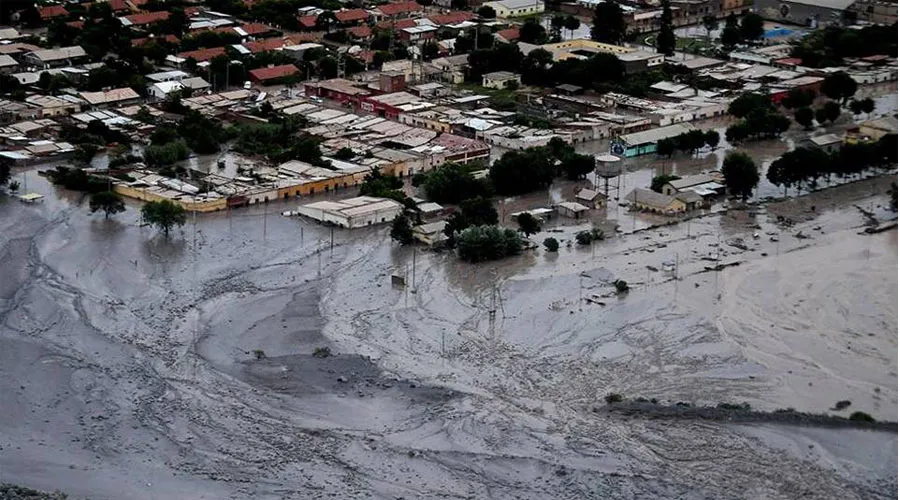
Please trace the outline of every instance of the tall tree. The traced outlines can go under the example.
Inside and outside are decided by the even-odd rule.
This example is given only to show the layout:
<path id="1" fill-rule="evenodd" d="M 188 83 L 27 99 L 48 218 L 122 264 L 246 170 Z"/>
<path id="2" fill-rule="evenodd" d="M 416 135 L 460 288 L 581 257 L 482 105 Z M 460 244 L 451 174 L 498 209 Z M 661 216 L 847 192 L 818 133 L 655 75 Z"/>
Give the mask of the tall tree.
<path id="1" fill-rule="evenodd" d="M 526 212 L 519 215 L 517 219 L 520 231 L 524 234 L 526 238 L 533 234 L 535 234 L 540 231 L 540 224 L 538 220 L 529 213 Z"/>
<path id="2" fill-rule="evenodd" d="M 824 104 L 823 109 L 825 113 L 825 116 L 829 122 L 833 122 L 837 120 L 840 116 L 841 112 L 841 106 L 837 102 L 833 101 L 829 101 Z"/>
<path id="3" fill-rule="evenodd" d="M 825 77 L 821 85 L 821 91 L 828 97 L 836 100 L 840 100 L 844 103 L 856 93 L 858 86 L 857 82 L 845 72 L 839 71 Z"/>
<path id="4" fill-rule="evenodd" d="M 800 108 L 795 111 L 794 117 L 798 124 L 799 124 L 805 128 L 808 129 L 812 127 L 814 116 L 814 112 L 809 106 L 805 106 Z"/>
<path id="5" fill-rule="evenodd" d="M 414 237 L 409 218 L 405 215 L 401 214 L 394 219 L 390 235 L 392 239 L 397 241 L 402 245 L 410 244 L 414 242 Z"/>
<path id="6" fill-rule="evenodd" d="M 747 41 L 755 41 L 762 37 L 764 33 L 764 19 L 759 15 L 754 13 L 746 14 L 741 21 L 740 28 L 740 32 L 741 38 Z"/>
<path id="7" fill-rule="evenodd" d="M 550 22 L 551 30 L 551 35 L 553 39 L 557 40 L 561 40 L 561 36 L 562 30 L 565 26 L 566 19 L 564 15 L 560 14 L 557 14 L 552 17 Z"/>
<path id="8" fill-rule="evenodd" d="M 657 52 L 669 56 L 674 54 L 676 46 L 676 39 L 672 23 L 672 14 L 670 0 L 662 0 L 661 29 L 656 42 Z"/>
<path id="9" fill-rule="evenodd" d="M 566 17 L 564 26 L 570 33 L 570 38 L 574 37 L 574 31 L 581 27 L 581 23 L 579 19 L 572 15 Z"/>
<path id="10" fill-rule="evenodd" d="M 166 238 L 168 238 L 170 229 L 176 226 L 184 225 L 186 221 L 186 216 L 185 209 L 180 205 L 168 200 L 146 202 L 141 211 L 143 218 L 147 223 L 155 226 L 164 232 Z"/>
<path id="11" fill-rule="evenodd" d="M 103 210 L 106 220 L 112 214 L 120 213 L 125 211 L 125 205 L 121 197 L 116 193 L 112 191 L 105 191 L 101 192 L 95 193 L 91 196 L 89 203 L 91 213 Z"/>
<path id="12" fill-rule="evenodd" d="M 547 42 L 547 36 L 545 28 L 534 18 L 529 18 L 520 28 L 520 39 L 522 42 L 539 45 Z"/>
<path id="13" fill-rule="evenodd" d="M 725 158 L 722 169 L 725 185 L 731 195 L 740 197 L 743 201 L 751 196 L 754 188 L 759 184 L 760 176 L 757 167 L 750 156 L 745 153 L 736 151 L 732 151 Z"/>
<path id="14" fill-rule="evenodd" d="M 719 25 L 718 19 L 712 14 L 704 16 L 702 22 L 705 29 L 707 33 L 707 39 L 711 39 L 711 32 L 717 30 Z"/>
<path id="15" fill-rule="evenodd" d="M 720 41 L 726 49 L 730 49 L 736 46 L 741 40 L 741 34 L 738 25 L 738 20 L 735 14 L 733 12 L 726 18 L 725 27 L 721 34 Z"/>
<path id="16" fill-rule="evenodd" d="M 600 42 L 616 44 L 620 43 L 624 39 L 626 32 L 626 26 L 623 13 L 618 3 L 613 0 L 604 0 L 599 3 L 595 9 L 591 31 L 591 38 L 596 41 Z"/>
<path id="17" fill-rule="evenodd" d="M 496 18 L 496 11 L 491 6 L 487 5 L 481 5 L 476 12 L 481 18 L 486 19 L 492 19 Z"/>

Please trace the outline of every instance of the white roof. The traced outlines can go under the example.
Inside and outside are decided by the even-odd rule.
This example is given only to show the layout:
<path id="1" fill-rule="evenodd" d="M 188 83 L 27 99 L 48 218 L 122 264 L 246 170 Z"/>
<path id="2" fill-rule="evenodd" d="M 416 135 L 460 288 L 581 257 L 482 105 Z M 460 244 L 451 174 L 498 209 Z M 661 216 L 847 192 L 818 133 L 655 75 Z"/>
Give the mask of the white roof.
<path id="1" fill-rule="evenodd" d="M 11 57 L 11 56 L 3 54 L 0 54 L 0 67 L 4 67 L 15 66 L 18 64 L 16 60 Z"/>
<path id="2" fill-rule="evenodd" d="M 81 46 L 70 46 L 53 49 L 40 50 L 29 53 L 31 56 L 41 61 L 45 62 L 78 57 L 83 57 L 87 54 Z"/>
<path id="3" fill-rule="evenodd" d="M 539 3 L 534 0 L 497 0 L 499 1 L 486 2 L 487 5 L 498 5 L 510 10 L 520 9 L 527 7 L 534 7 Z"/>
<path id="4" fill-rule="evenodd" d="M 183 71 L 179 70 L 173 70 L 167 71 L 154 73 L 146 75 L 146 79 L 156 82 L 167 81 L 185 78 L 189 76 L 189 74 Z"/>
<path id="5" fill-rule="evenodd" d="M 184 89 L 184 85 L 182 83 L 175 81 L 164 81 L 153 84 L 152 87 L 157 89 L 164 94 L 168 94 L 173 91 Z"/>
<path id="6" fill-rule="evenodd" d="M 676 136 L 693 130 L 693 127 L 687 124 L 680 123 L 667 126 L 620 136 L 622 141 L 629 145 L 635 145 L 653 143 L 663 139 Z"/>

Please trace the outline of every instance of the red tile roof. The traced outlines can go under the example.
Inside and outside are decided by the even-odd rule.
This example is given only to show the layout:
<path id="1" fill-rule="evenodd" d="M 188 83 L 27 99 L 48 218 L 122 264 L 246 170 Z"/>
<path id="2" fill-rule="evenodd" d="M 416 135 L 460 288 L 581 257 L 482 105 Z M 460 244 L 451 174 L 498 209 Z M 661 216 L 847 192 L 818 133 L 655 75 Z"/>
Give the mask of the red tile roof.
<path id="1" fill-rule="evenodd" d="M 790 66 L 796 66 L 802 64 L 802 59 L 797 58 L 793 58 L 787 57 L 789 58 L 783 58 L 772 62 Z"/>
<path id="2" fill-rule="evenodd" d="M 355 22 L 368 19 L 370 15 L 368 12 L 362 9 L 350 9 L 346 10 L 335 12 L 335 16 L 339 22 L 344 23 Z"/>
<path id="3" fill-rule="evenodd" d="M 185 59 L 192 58 L 198 62 L 208 61 L 221 55 L 225 55 L 226 51 L 224 47 L 217 47 L 215 48 L 201 49 L 192 51 L 182 52 L 177 56 Z"/>
<path id="4" fill-rule="evenodd" d="M 168 19 L 170 13 L 166 11 L 158 11 L 156 12 L 149 12 L 125 16 L 125 19 L 129 20 L 131 24 L 137 26 L 156 23 Z"/>
<path id="5" fill-rule="evenodd" d="M 130 40 L 132 47 L 140 47 L 150 42 L 159 39 L 157 38 L 138 38 Z M 165 41 L 176 45 L 180 43 L 180 40 L 177 36 L 169 34 L 164 37 Z"/>
<path id="6" fill-rule="evenodd" d="M 357 26 L 351 28 L 347 30 L 352 37 L 361 38 L 367 38 L 372 36 L 372 29 L 367 26 Z"/>
<path id="7" fill-rule="evenodd" d="M 249 71 L 249 74 L 251 78 L 257 81 L 263 82 L 276 79 L 295 74 L 299 72 L 298 68 L 291 64 L 278 66 L 254 69 Z"/>
<path id="8" fill-rule="evenodd" d="M 405 14 L 422 11 L 423 7 L 415 1 L 406 1 L 400 2 L 391 3 L 379 6 L 375 9 L 387 16 L 394 16 L 402 14 Z"/>
<path id="9" fill-rule="evenodd" d="M 518 27 L 514 27 L 516 28 L 511 28 L 503 30 L 498 31 L 496 34 L 500 37 L 507 41 L 512 41 L 520 39 L 520 32 Z"/>
<path id="10" fill-rule="evenodd" d="M 266 33 L 273 31 L 273 28 L 265 24 L 261 23 L 248 23 L 240 26 L 240 28 L 250 36 Z"/>
<path id="11" fill-rule="evenodd" d="M 311 28 L 315 27 L 316 23 L 317 16 L 311 15 L 309 16 L 304 16 L 297 18 L 300 25 L 307 28 Z"/>
<path id="12" fill-rule="evenodd" d="M 283 39 L 278 37 L 270 38 L 246 43 L 243 45 L 253 53 L 260 53 L 275 50 L 284 47 L 285 44 Z"/>
<path id="13" fill-rule="evenodd" d="M 318 32 L 316 33 L 300 33 L 289 35 L 284 37 L 286 47 L 287 46 L 292 45 L 296 45 L 307 42 L 317 42 L 322 40 L 323 36 L 323 32 Z"/>
<path id="14" fill-rule="evenodd" d="M 183 9 L 186 16 L 190 17 L 195 15 L 199 13 L 203 10 L 203 8 L 195 6 L 191 6 L 193 7 L 186 7 Z"/>
<path id="15" fill-rule="evenodd" d="M 47 19 L 64 16 L 68 16 L 69 12 L 61 5 L 52 5 L 39 8 L 38 11 L 39 15 L 42 20 Z"/>
<path id="16" fill-rule="evenodd" d="M 113 12 L 117 12 L 127 10 L 131 10 L 125 1 L 126 0 L 108 0 L 108 4 Z"/>
<path id="17" fill-rule="evenodd" d="M 396 30 L 401 30 L 407 28 L 413 27 L 417 25 L 416 21 L 412 19 L 401 19 L 393 22 L 393 28 Z M 391 21 L 382 21 L 376 24 L 376 28 L 388 30 L 391 29 L 392 23 Z"/>
<path id="18" fill-rule="evenodd" d="M 366 63 L 372 64 L 374 57 L 375 51 L 368 50 L 370 51 L 360 51 L 352 56 Z"/>
<path id="19" fill-rule="evenodd" d="M 77 29 L 81 30 L 84 26 L 84 21 L 73 21 L 65 23 L 68 26 Z"/>
<path id="20" fill-rule="evenodd" d="M 452 24 L 456 24 L 473 19 L 474 15 L 472 12 L 459 11 L 443 14 L 430 16 L 427 18 L 436 25 L 440 26 Z"/>

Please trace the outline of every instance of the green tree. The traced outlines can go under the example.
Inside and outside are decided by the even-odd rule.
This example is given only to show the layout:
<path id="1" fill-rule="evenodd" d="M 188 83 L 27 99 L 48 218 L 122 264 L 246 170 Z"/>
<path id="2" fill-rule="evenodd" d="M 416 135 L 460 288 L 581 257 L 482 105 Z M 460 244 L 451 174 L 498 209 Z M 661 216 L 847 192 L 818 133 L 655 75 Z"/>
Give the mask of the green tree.
<path id="1" fill-rule="evenodd" d="M 496 11 L 491 6 L 485 5 L 481 5 L 476 12 L 478 16 L 484 19 L 496 19 Z"/>
<path id="2" fill-rule="evenodd" d="M 794 112 L 794 117 L 798 124 L 802 126 L 807 129 L 811 128 L 813 124 L 814 114 L 813 110 L 808 107 L 801 107 Z"/>
<path id="3" fill-rule="evenodd" d="M 324 30 L 329 33 L 333 28 L 339 24 L 339 22 L 335 15 L 334 11 L 326 10 L 318 15 L 316 19 L 315 24 L 316 29 L 320 30 Z"/>
<path id="4" fill-rule="evenodd" d="M 524 193 L 549 186 L 554 177 L 555 169 L 546 151 L 541 148 L 530 148 L 523 151 L 511 151 L 507 152 L 491 166 L 489 176 L 493 185 L 498 193 L 506 195 L 515 195 Z"/>
<path id="5" fill-rule="evenodd" d="M 727 141 L 732 144 L 740 143 L 748 138 L 750 134 L 749 127 L 745 121 L 742 121 L 729 126 L 726 130 L 725 136 Z"/>
<path id="6" fill-rule="evenodd" d="M 520 41 L 525 43 L 541 45 L 547 42 L 547 36 L 545 28 L 534 18 L 528 18 L 520 28 Z"/>
<path id="7" fill-rule="evenodd" d="M 858 86 L 857 82 L 845 72 L 841 71 L 826 76 L 822 82 L 821 87 L 821 92 L 828 97 L 835 100 L 840 100 L 844 103 L 856 93 Z"/>
<path id="8" fill-rule="evenodd" d="M 461 259 L 471 262 L 479 262 L 499 259 L 508 256 L 520 254 L 522 250 L 522 240 L 516 231 L 509 229 L 502 229 L 496 226 L 488 226 L 482 225 L 466 228 L 459 236 L 457 244 L 458 254 Z"/>
<path id="9" fill-rule="evenodd" d="M 815 110 L 815 118 L 818 123 L 823 126 L 825 125 L 826 121 L 828 121 L 829 114 L 824 107 Z"/>
<path id="10" fill-rule="evenodd" d="M 565 20 L 564 27 L 565 29 L 569 30 L 571 39 L 574 35 L 574 31 L 577 30 L 581 27 L 581 23 L 579 19 L 572 15 L 568 15 Z"/>
<path id="11" fill-rule="evenodd" d="M 595 9 L 591 31 L 591 39 L 599 42 L 617 44 L 621 42 L 625 37 L 626 31 L 626 26 L 622 10 L 617 2 L 613 0 L 604 0 L 599 3 Z"/>
<path id="12" fill-rule="evenodd" d="M 11 170 L 8 164 L 2 163 L 0 166 L 0 187 L 7 185 L 11 176 Z"/>
<path id="13" fill-rule="evenodd" d="M 731 195 L 740 197 L 743 201 L 751 196 L 754 188 L 758 185 L 760 178 L 758 170 L 755 164 L 750 156 L 742 152 L 732 151 L 725 158 L 722 169 L 725 185 Z"/>
<path id="14" fill-rule="evenodd" d="M 674 180 L 682 179 L 681 177 L 676 175 L 670 174 L 662 174 L 657 176 L 654 176 L 651 182 L 650 189 L 658 193 L 662 193 L 662 189 L 664 185 Z"/>
<path id="15" fill-rule="evenodd" d="M 875 103 L 872 99 L 867 97 L 861 100 L 861 108 L 862 112 L 868 114 L 872 113 L 875 109 Z"/>
<path id="16" fill-rule="evenodd" d="M 455 236 L 465 229 L 471 226 L 490 225 L 495 225 L 499 222 L 499 217 L 490 200 L 482 197 L 468 199 L 461 202 L 457 211 L 452 214 L 448 220 L 444 230 L 445 235 L 449 238 L 452 246 Z"/>
<path id="17" fill-rule="evenodd" d="M 741 33 L 738 24 L 738 20 L 735 14 L 733 12 L 726 18 L 725 27 L 722 31 L 720 38 L 720 41 L 727 50 L 733 49 L 741 40 Z"/>
<path id="18" fill-rule="evenodd" d="M 552 84 L 549 69 L 553 64 L 553 54 L 544 49 L 536 49 L 528 53 L 523 59 L 520 70 L 523 83 L 533 85 L 545 86 Z"/>
<path id="19" fill-rule="evenodd" d="M 478 197 L 489 197 L 492 193 L 488 182 L 481 180 L 477 180 L 471 175 L 471 166 L 454 163 L 447 163 L 414 179 L 414 183 L 418 182 L 424 191 L 428 199 L 437 203 L 449 203 L 454 204 L 466 199 Z"/>
<path id="20" fill-rule="evenodd" d="M 575 180 L 584 179 L 589 174 L 594 171 L 595 165 L 595 161 L 593 156 L 574 153 L 566 155 L 560 159 L 559 168 L 565 175 L 568 180 Z"/>
<path id="21" fill-rule="evenodd" d="M 559 244 L 558 240 L 552 237 L 547 237 L 543 242 L 544 248 L 545 246 L 546 251 L 551 252 L 557 252 L 559 248 Z"/>
<path id="22" fill-rule="evenodd" d="M 833 101 L 829 101 L 824 104 L 823 108 L 825 116 L 829 122 L 833 122 L 837 120 L 840 116 L 841 112 L 841 105 Z"/>
<path id="23" fill-rule="evenodd" d="M 520 231 L 527 237 L 540 231 L 540 224 L 538 220 L 529 213 L 526 212 L 519 215 L 517 219 Z"/>
<path id="24" fill-rule="evenodd" d="M 718 145 L 720 141 L 720 135 L 717 131 L 713 130 L 709 130 L 704 133 L 704 143 L 712 149 L 715 149 Z"/>
<path id="25" fill-rule="evenodd" d="M 676 149 L 676 144 L 673 138 L 665 138 L 658 141 L 656 151 L 658 155 L 663 156 L 671 157 L 674 153 Z"/>
<path id="26" fill-rule="evenodd" d="M 746 14 L 741 21 L 740 28 L 740 34 L 743 40 L 754 41 L 760 39 L 764 33 L 764 19 L 759 15 L 754 13 Z"/>
<path id="27" fill-rule="evenodd" d="M 766 111 L 774 108 L 769 97 L 769 96 L 754 92 L 745 92 L 738 97 L 729 104 L 728 113 L 739 118 L 746 118 L 752 112 L 761 110 Z"/>
<path id="28" fill-rule="evenodd" d="M 566 17 L 561 14 L 557 14 L 552 17 L 550 22 L 551 30 L 551 37 L 556 41 L 561 40 L 561 33 L 565 26 L 566 21 Z"/>
<path id="29" fill-rule="evenodd" d="M 702 22 L 705 29 L 707 33 L 707 39 L 711 39 L 711 32 L 717 30 L 719 25 L 718 19 L 714 15 L 708 14 L 703 17 Z"/>
<path id="30" fill-rule="evenodd" d="M 414 242 L 414 237 L 412 228 L 409 219 L 406 215 L 401 214 L 394 219 L 390 235 L 392 239 L 397 241 L 402 245 L 407 245 Z"/>
<path id="31" fill-rule="evenodd" d="M 112 214 L 120 213 L 125 211 L 125 205 L 121 197 L 116 193 L 112 191 L 105 191 L 92 194 L 89 202 L 90 210 L 92 213 L 103 210 L 106 220 Z"/>
<path id="32" fill-rule="evenodd" d="M 815 98 L 815 94 L 812 90 L 795 88 L 790 90 L 787 96 L 783 99 L 781 104 L 785 107 L 791 109 L 811 106 Z"/>
<path id="33" fill-rule="evenodd" d="M 662 13 L 660 21 L 661 23 L 660 32 L 657 37 L 656 42 L 657 52 L 669 56 L 674 54 L 676 46 L 676 38 L 672 23 L 672 14 L 670 0 L 662 0 Z"/>
<path id="34" fill-rule="evenodd" d="M 181 226 L 185 224 L 186 220 L 186 216 L 185 209 L 180 205 L 168 200 L 162 200 L 147 202 L 141 209 L 143 220 L 147 223 L 153 225 L 164 232 L 165 237 L 168 238 L 170 229 L 176 226 Z"/>

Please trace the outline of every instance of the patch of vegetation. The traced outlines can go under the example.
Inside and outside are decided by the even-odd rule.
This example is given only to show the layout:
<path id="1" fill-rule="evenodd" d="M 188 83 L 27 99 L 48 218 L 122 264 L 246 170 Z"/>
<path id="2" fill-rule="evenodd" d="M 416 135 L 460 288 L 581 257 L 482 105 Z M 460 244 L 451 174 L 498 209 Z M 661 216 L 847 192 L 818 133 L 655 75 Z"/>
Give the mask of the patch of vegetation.
<path id="1" fill-rule="evenodd" d="M 326 358 L 331 356 L 331 352 L 329 347 L 316 347 L 313 352 L 313 357 L 320 358 Z"/>
<path id="2" fill-rule="evenodd" d="M 575 238 L 577 243 L 580 245 L 589 245 L 595 241 L 599 241 L 605 239 L 605 233 L 597 228 L 589 230 L 581 231 L 577 233 Z"/>
<path id="3" fill-rule="evenodd" d="M 664 174 L 653 177 L 651 182 L 650 189 L 658 193 L 662 193 L 662 189 L 664 185 L 672 181 L 681 179 L 681 177 L 676 175 L 668 174 Z"/>
<path id="4" fill-rule="evenodd" d="M 185 209 L 180 205 L 169 200 L 162 200 L 147 202 L 142 208 L 142 217 L 145 223 L 152 225 L 163 231 L 166 238 L 169 236 L 170 229 L 176 226 L 183 226 L 186 221 L 186 216 Z"/>
<path id="5" fill-rule="evenodd" d="M 629 292 L 630 288 L 628 284 L 625 280 L 618 279 L 613 282 L 617 295 L 621 295 L 625 294 Z"/>
<path id="6" fill-rule="evenodd" d="M 608 404 L 612 404 L 617 403 L 624 401 L 624 397 L 620 394 L 616 393 L 610 393 L 605 396 L 605 400 Z"/>
<path id="7" fill-rule="evenodd" d="M 62 167 L 62 166 L 46 172 L 48 178 L 53 184 L 58 185 L 70 190 L 84 192 L 91 194 L 107 191 L 108 183 L 105 179 L 89 174 L 79 168 Z"/>
<path id="8" fill-rule="evenodd" d="M 864 412 L 858 411 L 851 414 L 848 419 L 852 421 L 872 422 L 876 421 L 872 416 Z"/>
<path id="9" fill-rule="evenodd" d="M 559 248 L 559 243 L 557 239 L 552 237 L 548 237 L 542 242 L 547 252 L 557 252 Z"/>
<path id="10" fill-rule="evenodd" d="M 522 241 L 518 233 L 514 230 L 501 228 L 497 226 L 489 226 L 483 225 L 470 227 L 462 231 L 458 237 L 456 244 L 459 257 L 463 260 L 473 263 L 500 259 L 509 256 L 521 254 L 522 248 Z"/>
<path id="11" fill-rule="evenodd" d="M 390 235 L 392 239 L 397 241 L 402 245 L 412 244 L 414 241 L 414 234 L 409 219 L 406 215 L 402 214 L 394 218 Z"/>
<path id="12" fill-rule="evenodd" d="M 52 493 L 44 492 L 25 487 L 15 485 L 6 483 L 0 483 L 0 499 L 7 500 L 65 500 L 69 497 L 61 492 L 57 491 Z"/>
<path id="13" fill-rule="evenodd" d="M 493 193 L 493 187 L 488 179 L 476 179 L 472 176 L 472 172 L 486 168 L 483 163 L 477 162 L 463 164 L 448 162 L 429 172 L 416 174 L 412 180 L 414 186 L 421 187 L 429 200 L 442 204 L 456 204 L 466 199 L 481 197 L 489 198 Z"/>

